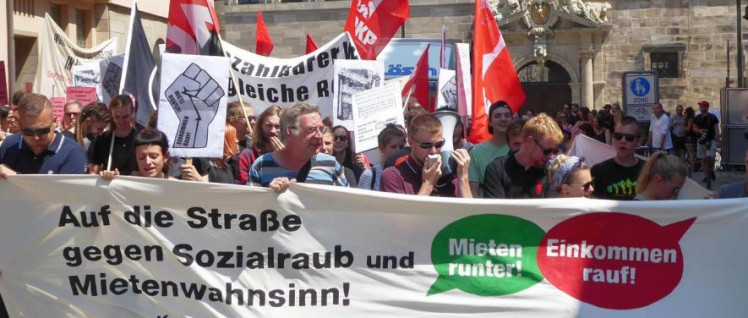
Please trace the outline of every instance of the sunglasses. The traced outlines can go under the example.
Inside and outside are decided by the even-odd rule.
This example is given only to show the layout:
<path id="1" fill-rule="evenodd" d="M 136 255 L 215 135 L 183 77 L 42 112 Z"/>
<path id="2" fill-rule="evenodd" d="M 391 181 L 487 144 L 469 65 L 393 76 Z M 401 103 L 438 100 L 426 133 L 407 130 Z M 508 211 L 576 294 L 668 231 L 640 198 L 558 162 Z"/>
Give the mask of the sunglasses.
<path id="1" fill-rule="evenodd" d="M 579 185 L 580 184 L 569 184 L 573 186 L 578 186 L 582 188 L 584 191 L 585 192 L 590 192 L 590 188 L 592 187 L 593 181 L 589 181 L 589 182 Z"/>
<path id="2" fill-rule="evenodd" d="M 334 140 L 337 141 L 347 141 L 348 139 L 348 137 L 344 135 L 336 135 L 338 136 L 334 136 Z"/>
<path id="3" fill-rule="evenodd" d="M 556 148 L 545 148 L 533 137 L 531 137 L 533 140 L 538 146 L 542 151 L 543 155 L 557 154 L 560 151 Z"/>
<path id="4" fill-rule="evenodd" d="M 433 147 L 439 149 L 443 147 L 445 143 L 445 139 L 441 139 L 443 140 L 434 143 L 430 142 L 419 142 L 415 140 L 418 144 L 420 148 L 425 149 L 430 149 Z"/>
<path id="5" fill-rule="evenodd" d="M 625 138 L 627 142 L 628 141 L 630 142 L 633 141 L 639 138 L 639 136 L 631 134 L 627 134 L 615 132 L 613 135 L 613 137 L 617 140 L 621 140 Z"/>
<path id="6" fill-rule="evenodd" d="M 33 129 L 27 128 L 21 129 L 21 131 L 22 135 L 30 137 L 43 136 L 44 136 L 50 133 L 51 129 L 51 127 L 47 127 L 45 128 Z"/>

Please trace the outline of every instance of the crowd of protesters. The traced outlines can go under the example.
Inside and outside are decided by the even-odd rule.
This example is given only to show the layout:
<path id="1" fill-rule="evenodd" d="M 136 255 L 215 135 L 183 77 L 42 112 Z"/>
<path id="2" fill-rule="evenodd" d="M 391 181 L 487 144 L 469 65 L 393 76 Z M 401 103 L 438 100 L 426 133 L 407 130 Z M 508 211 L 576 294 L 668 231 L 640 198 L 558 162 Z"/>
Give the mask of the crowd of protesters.
<path id="1" fill-rule="evenodd" d="M 378 135 L 378 161 L 372 162 L 362 152 L 356 152 L 352 133 L 344 126 L 333 126 L 329 117 L 323 119 L 318 106 L 301 103 L 285 109 L 274 104 L 255 117 L 251 107 L 234 101 L 227 106 L 223 155 L 219 158 L 170 158 L 167 137 L 155 127 L 157 112 L 146 127 L 139 126 L 133 119 L 137 107 L 128 95 L 116 95 L 107 106 L 99 101 L 85 106 L 74 100 L 64 104 L 64 118 L 53 118 L 51 102 L 45 96 L 34 94 L 14 94 L 12 106 L 0 108 L 0 178 L 14 174 L 82 173 L 97 174 L 109 180 L 121 175 L 179 179 L 189 181 L 237 184 L 266 187 L 282 192 L 295 182 L 324 184 L 406 194 L 474 198 L 521 198 L 580 197 L 619 200 L 674 199 L 693 169 L 702 169 L 705 177 L 702 181 L 709 189 L 714 178 L 713 165 L 719 138 L 718 119 L 708 112 L 709 102 L 698 103 L 699 114 L 691 107 L 676 106 L 676 114 L 667 114 L 660 103 L 654 104 L 648 132 L 635 118 L 624 116 L 618 104 L 607 104 L 597 111 L 575 104 L 563 105 L 554 117 L 529 111 L 520 116 L 501 100 L 490 106 L 486 120 L 490 139 L 475 145 L 463 139 L 467 130 L 462 119 L 447 132 L 439 119 L 415 102 L 407 107 L 405 127 L 389 123 Z M 592 166 L 582 158 L 567 154 L 577 135 L 583 135 L 613 147 L 615 156 Z M 748 189 L 744 182 L 715 192 L 716 197 L 748 196 Z M 454 150 L 445 157 L 440 152 L 447 142 L 451 142 Z M 648 162 L 636 155 L 641 149 L 647 149 Z"/>

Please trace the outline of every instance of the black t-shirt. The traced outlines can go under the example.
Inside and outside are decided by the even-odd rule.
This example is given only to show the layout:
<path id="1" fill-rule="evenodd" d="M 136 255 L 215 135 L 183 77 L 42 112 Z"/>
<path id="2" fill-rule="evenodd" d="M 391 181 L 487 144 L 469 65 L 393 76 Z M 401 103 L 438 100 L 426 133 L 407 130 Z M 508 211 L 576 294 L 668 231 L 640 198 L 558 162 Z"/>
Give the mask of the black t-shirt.
<path id="1" fill-rule="evenodd" d="M 134 152 L 133 141 L 138 131 L 133 128 L 128 136 L 121 138 L 115 136 L 113 149 L 111 170 L 118 169 L 121 175 L 131 175 L 134 170 L 137 170 L 134 158 Z M 108 131 L 94 139 L 90 146 L 91 151 L 90 155 L 89 162 L 96 165 L 103 165 L 102 170 L 107 168 L 112 131 Z"/>
<path id="2" fill-rule="evenodd" d="M 715 129 L 720 120 L 716 116 L 712 114 L 707 112 L 706 114 L 701 113 L 696 116 L 694 120 L 694 124 L 698 126 L 701 129 L 706 129 L 707 133 L 707 140 L 711 140 L 715 139 Z"/>
<path id="3" fill-rule="evenodd" d="M 200 175 L 204 175 L 207 171 L 209 178 L 209 182 L 216 183 L 235 184 L 235 173 L 238 169 L 238 165 L 235 158 L 230 159 L 225 168 L 221 168 L 212 164 L 211 163 L 211 159 L 203 158 L 194 158 L 193 164 Z"/>
<path id="4" fill-rule="evenodd" d="M 637 179 L 641 170 L 644 165 L 644 161 L 637 159 L 637 164 L 630 167 L 626 167 L 618 164 L 612 158 L 595 165 L 591 168 L 591 173 L 593 180 L 594 193 L 595 197 L 602 199 L 617 200 L 632 200 L 636 194 Z"/>
<path id="5" fill-rule="evenodd" d="M 515 156 L 516 152 L 511 152 L 507 155 L 494 159 L 486 168 L 484 180 L 484 198 L 545 198 L 547 187 L 545 182 L 546 170 L 534 168 L 527 169 L 518 162 Z"/>

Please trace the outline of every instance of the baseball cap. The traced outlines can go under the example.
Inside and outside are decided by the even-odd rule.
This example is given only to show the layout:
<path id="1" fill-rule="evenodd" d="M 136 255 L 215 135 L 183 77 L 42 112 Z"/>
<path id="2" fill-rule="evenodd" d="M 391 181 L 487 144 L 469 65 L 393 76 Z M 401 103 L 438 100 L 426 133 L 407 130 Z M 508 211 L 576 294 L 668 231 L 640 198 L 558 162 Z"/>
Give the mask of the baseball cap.
<path id="1" fill-rule="evenodd" d="M 706 107 L 708 108 L 710 106 L 709 102 L 706 101 L 702 101 L 697 104 L 701 107 Z"/>

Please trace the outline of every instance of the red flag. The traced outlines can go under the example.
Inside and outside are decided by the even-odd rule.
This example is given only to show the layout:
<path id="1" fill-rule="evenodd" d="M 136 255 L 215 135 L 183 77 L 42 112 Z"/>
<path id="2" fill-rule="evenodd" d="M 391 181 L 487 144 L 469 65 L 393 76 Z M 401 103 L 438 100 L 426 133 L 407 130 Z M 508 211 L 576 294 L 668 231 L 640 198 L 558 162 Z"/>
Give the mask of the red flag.
<path id="1" fill-rule="evenodd" d="M 430 46 L 428 44 L 421 57 L 417 63 L 413 72 L 410 78 L 403 88 L 402 95 L 407 98 L 410 94 L 410 99 L 406 103 L 417 101 L 430 112 L 434 111 L 429 99 L 429 76 L 428 51 Z M 413 93 L 411 94 L 411 89 L 413 89 Z"/>
<path id="2" fill-rule="evenodd" d="M 473 95 L 472 128 L 468 140 L 475 144 L 482 142 L 490 138 L 487 128 L 487 116 L 486 111 L 491 104 L 501 100 L 505 101 L 515 113 L 525 101 L 525 94 L 517 75 L 510 55 L 495 19 L 486 0 L 477 0 L 475 7 L 474 42 L 473 53 Z"/>
<path id="3" fill-rule="evenodd" d="M 172 53 L 195 54 L 206 55 L 223 56 L 223 52 L 218 38 L 219 30 L 218 20 L 216 16 L 215 11 L 209 1 L 205 0 L 171 0 L 170 4 L 167 28 L 166 51 Z"/>
<path id="4" fill-rule="evenodd" d="M 271 53 L 274 47 L 274 45 L 261 13 L 261 10 L 258 10 L 257 20 L 256 27 L 256 53 L 260 55 L 266 56 L 270 56 Z"/>
<path id="5" fill-rule="evenodd" d="M 306 49 L 306 54 L 310 53 L 316 50 L 317 50 L 318 46 L 310 34 L 307 34 Z"/>
<path id="6" fill-rule="evenodd" d="M 374 60 L 379 53 L 390 40 L 401 26 L 409 19 L 409 4 L 408 0 L 353 0 L 350 9 L 345 28 L 354 40 L 355 45 L 361 59 L 368 60 Z"/>

